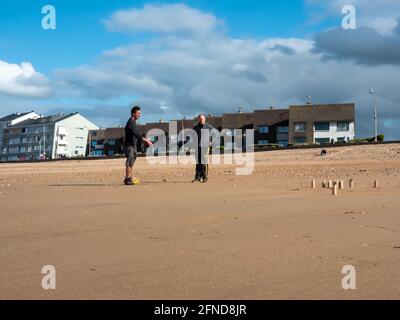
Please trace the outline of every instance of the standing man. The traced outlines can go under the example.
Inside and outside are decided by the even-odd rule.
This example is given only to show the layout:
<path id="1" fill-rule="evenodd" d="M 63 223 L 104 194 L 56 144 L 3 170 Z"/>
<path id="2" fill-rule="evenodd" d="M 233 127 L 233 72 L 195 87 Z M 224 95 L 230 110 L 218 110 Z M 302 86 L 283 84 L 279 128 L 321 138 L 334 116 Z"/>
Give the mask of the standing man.
<path id="1" fill-rule="evenodd" d="M 131 118 L 127 122 L 125 127 L 124 150 L 125 154 L 127 158 L 126 165 L 126 176 L 124 182 L 125 185 L 133 185 L 141 183 L 138 179 L 132 177 L 133 171 L 133 167 L 137 157 L 137 146 L 138 142 L 144 141 L 148 146 L 152 146 L 152 142 L 144 137 L 141 136 L 137 123 L 137 121 L 141 115 L 141 110 L 139 106 L 134 106 L 131 111 Z"/>
<path id="2" fill-rule="evenodd" d="M 206 183 L 208 180 L 208 158 L 210 150 L 210 139 L 212 134 L 212 130 L 216 130 L 210 124 L 206 123 L 206 118 L 204 114 L 200 114 L 198 117 L 198 124 L 192 129 L 196 132 L 198 141 L 197 142 L 197 148 L 195 156 L 196 156 L 196 170 L 195 177 L 192 183 L 201 182 Z M 208 134 L 202 135 L 202 130 L 208 130 Z M 208 139 L 208 141 L 201 141 L 204 139 Z"/>

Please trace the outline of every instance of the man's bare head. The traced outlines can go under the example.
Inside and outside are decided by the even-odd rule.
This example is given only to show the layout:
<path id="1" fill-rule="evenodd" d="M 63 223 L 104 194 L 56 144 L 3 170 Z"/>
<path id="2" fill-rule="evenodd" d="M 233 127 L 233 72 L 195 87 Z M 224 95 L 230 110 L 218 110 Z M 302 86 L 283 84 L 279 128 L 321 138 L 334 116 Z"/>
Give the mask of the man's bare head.
<path id="1" fill-rule="evenodd" d="M 204 114 L 200 114 L 198 117 L 198 123 L 202 125 L 204 125 L 206 122 L 206 116 Z"/>

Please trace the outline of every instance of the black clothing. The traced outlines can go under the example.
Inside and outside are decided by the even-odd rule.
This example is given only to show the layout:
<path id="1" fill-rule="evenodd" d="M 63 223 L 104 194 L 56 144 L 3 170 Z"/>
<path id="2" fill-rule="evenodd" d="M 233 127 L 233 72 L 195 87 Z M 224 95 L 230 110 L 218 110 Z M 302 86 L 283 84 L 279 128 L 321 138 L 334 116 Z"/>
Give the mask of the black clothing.
<path id="1" fill-rule="evenodd" d="M 208 177 L 208 158 L 210 151 L 210 140 L 206 141 L 201 140 L 206 137 L 210 139 L 212 134 L 210 131 L 214 129 L 212 126 L 206 123 L 205 125 L 198 124 L 192 129 L 196 132 L 198 141 L 197 142 L 196 155 L 195 153 L 196 161 L 196 165 L 195 180 L 202 180 L 206 181 Z M 202 130 L 208 130 L 210 134 L 202 137 Z"/>
<path id="2" fill-rule="evenodd" d="M 138 126 L 135 120 L 131 117 L 127 122 L 126 127 L 125 125 L 125 130 L 124 147 L 126 147 L 130 146 L 136 148 L 137 148 L 138 142 L 141 142 L 142 138 L 140 134 Z"/>

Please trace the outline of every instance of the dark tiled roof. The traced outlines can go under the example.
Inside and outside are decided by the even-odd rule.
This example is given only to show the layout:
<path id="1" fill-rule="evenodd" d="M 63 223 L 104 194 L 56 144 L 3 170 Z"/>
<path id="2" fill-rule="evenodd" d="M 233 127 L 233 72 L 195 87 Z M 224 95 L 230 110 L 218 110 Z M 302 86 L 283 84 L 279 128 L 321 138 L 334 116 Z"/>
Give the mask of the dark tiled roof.
<path id="1" fill-rule="evenodd" d="M 253 125 L 254 117 L 254 113 L 232 113 L 230 114 L 224 114 L 222 120 L 222 127 L 225 129 L 239 129 L 243 127 L 251 126 Z"/>
<path id="2" fill-rule="evenodd" d="M 325 121 L 329 120 L 332 121 L 349 120 L 353 121 L 355 118 L 355 103 L 348 103 L 346 104 L 329 104 L 307 105 L 298 105 L 289 107 L 290 119 L 291 122 L 302 121 Z"/>
<path id="3" fill-rule="evenodd" d="M 124 128 L 106 128 L 105 133 L 105 135 L 106 139 L 110 140 L 119 139 L 124 137 Z"/>
<path id="4" fill-rule="evenodd" d="M 287 109 L 271 109 L 267 110 L 255 110 L 254 113 L 254 123 L 256 127 L 262 125 L 273 126 L 271 125 L 277 124 L 284 121 L 288 121 L 289 119 L 289 110 Z"/>
<path id="5" fill-rule="evenodd" d="M 90 136 L 91 140 L 101 140 L 105 139 L 106 135 L 106 129 L 101 129 L 97 130 L 90 130 Z"/>
<path id="6" fill-rule="evenodd" d="M 28 111 L 30 112 L 20 113 L 15 113 L 5 116 L 1 118 L 0 117 L 0 121 L 12 121 L 16 119 L 31 113 L 34 111 Z"/>
<path id="7" fill-rule="evenodd" d="M 35 119 L 29 119 L 21 122 L 15 125 L 11 126 L 11 128 L 14 128 L 27 126 L 40 124 L 55 123 L 59 121 L 63 120 L 79 113 L 72 113 L 67 115 L 61 114 L 54 115 Z"/>

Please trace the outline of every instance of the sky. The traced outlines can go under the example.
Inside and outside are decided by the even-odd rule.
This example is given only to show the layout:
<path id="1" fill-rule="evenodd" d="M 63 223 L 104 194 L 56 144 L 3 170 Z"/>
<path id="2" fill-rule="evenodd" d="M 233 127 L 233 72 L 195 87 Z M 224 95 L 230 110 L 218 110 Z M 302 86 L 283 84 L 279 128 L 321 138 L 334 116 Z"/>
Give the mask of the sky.
<path id="1" fill-rule="evenodd" d="M 354 102 L 356 106 L 356 133 L 358 137 L 373 136 L 373 100 L 368 90 L 374 87 L 378 104 L 379 130 L 389 140 L 400 139 L 400 0 L 283 0 L 279 1 L 241 0 L 144 1 L 112 0 L 1 0 L 0 5 L 0 116 L 15 112 L 34 110 L 42 114 L 79 112 L 101 127 L 121 125 L 127 121 L 131 105 L 138 104 L 142 106 L 143 122 L 191 117 L 199 113 L 221 114 L 225 112 L 236 112 L 240 106 L 246 111 L 271 107 L 285 108 L 293 104 L 304 104 L 310 95 L 313 103 L 341 103 Z M 354 6 L 356 21 L 355 29 L 344 29 L 341 22 L 346 15 L 341 11 L 346 4 Z M 47 16 L 41 10 L 46 4 L 55 7 L 55 29 L 44 30 L 41 22 Z"/>

